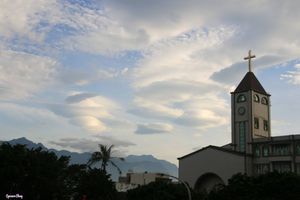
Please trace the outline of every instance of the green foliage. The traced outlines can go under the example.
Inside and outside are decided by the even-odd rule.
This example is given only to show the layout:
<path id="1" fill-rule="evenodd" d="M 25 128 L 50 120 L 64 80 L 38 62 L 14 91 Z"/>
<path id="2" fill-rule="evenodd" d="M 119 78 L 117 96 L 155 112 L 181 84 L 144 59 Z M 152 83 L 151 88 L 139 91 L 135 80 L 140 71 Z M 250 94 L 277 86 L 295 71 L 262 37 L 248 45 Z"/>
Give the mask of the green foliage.
<path id="1" fill-rule="evenodd" d="M 245 175 L 239 174 L 235 175 L 229 180 L 228 185 L 211 192 L 208 197 L 209 200 L 229 200 L 233 199 L 250 200 L 271 200 L 300 199 L 300 177 L 293 173 L 283 173 L 274 172 L 254 177 L 250 177 Z"/>

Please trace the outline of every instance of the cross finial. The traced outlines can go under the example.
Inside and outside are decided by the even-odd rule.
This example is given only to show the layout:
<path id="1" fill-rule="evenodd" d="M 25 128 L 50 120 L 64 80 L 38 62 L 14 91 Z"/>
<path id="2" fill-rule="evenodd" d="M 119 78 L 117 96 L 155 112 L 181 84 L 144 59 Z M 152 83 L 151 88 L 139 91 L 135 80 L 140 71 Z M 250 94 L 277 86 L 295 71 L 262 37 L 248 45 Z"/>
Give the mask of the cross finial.
<path id="1" fill-rule="evenodd" d="M 252 71 L 251 64 L 251 59 L 257 57 L 255 55 L 251 55 L 251 50 L 249 50 L 248 55 L 248 57 L 245 57 L 244 60 L 248 60 L 249 73 L 250 72 Z"/>

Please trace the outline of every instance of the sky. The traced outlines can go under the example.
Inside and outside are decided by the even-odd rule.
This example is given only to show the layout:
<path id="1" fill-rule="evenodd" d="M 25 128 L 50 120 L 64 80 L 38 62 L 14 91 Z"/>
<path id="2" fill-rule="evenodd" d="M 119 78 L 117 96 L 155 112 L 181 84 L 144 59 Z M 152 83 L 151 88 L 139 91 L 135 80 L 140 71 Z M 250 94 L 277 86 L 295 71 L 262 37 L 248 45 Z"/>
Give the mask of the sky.
<path id="1" fill-rule="evenodd" d="M 120 156 L 150 154 L 160 159 L 164 159 L 177 164 L 177 158 L 208 145 L 221 145 L 229 143 L 231 139 L 230 92 L 233 91 L 248 70 L 247 61 L 242 60 L 251 48 L 256 57 L 253 61 L 253 71 L 267 92 L 271 94 L 271 130 L 273 136 L 293 134 L 300 134 L 300 50 L 299 1 L 252 0 L 254 1 L 230 0 L 226 2 L 219 0 L 48 0 L 0 0 L 0 140 L 9 140 L 14 138 L 25 137 L 35 142 L 41 142 L 49 148 L 64 149 L 80 152 L 95 151 L 98 144 L 115 145 L 115 154 Z"/>

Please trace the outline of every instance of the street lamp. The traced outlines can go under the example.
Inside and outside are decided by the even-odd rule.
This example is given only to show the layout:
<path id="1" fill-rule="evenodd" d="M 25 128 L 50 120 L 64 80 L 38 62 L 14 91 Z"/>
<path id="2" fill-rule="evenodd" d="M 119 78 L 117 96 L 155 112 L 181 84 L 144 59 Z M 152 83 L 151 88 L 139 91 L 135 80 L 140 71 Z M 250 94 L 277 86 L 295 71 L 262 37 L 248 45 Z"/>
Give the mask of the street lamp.
<path id="1" fill-rule="evenodd" d="M 191 193 L 189 186 L 183 181 L 179 179 L 179 178 L 168 174 L 158 173 L 157 174 L 157 175 L 162 176 L 169 177 L 173 178 L 177 180 L 185 186 L 187 190 L 188 194 L 188 199 L 191 200 L 192 200 Z"/>

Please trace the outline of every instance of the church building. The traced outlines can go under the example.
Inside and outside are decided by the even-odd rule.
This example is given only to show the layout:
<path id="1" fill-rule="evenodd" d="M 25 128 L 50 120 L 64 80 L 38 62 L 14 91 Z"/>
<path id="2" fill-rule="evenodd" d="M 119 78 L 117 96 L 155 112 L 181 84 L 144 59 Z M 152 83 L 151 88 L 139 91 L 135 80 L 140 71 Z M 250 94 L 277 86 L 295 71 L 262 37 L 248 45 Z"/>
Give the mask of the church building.
<path id="1" fill-rule="evenodd" d="M 246 174 L 252 176 L 274 171 L 283 172 L 294 172 L 300 174 L 300 135 L 292 135 L 271 137 L 271 131 L 270 108 L 270 99 L 271 95 L 267 93 L 254 74 L 251 70 L 251 59 L 255 57 L 249 50 L 249 55 L 243 59 L 248 60 L 249 70 L 237 87 L 231 94 L 231 125 L 232 129 L 231 138 L 231 143 L 220 147 L 210 145 L 201 149 L 179 158 L 179 178 L 183 181 L 187 182 L 192 188 L 200 190 L 205 189 L 209 190 L 219 183 L 227 184 L 229 178 L 238 173 Z"/>

